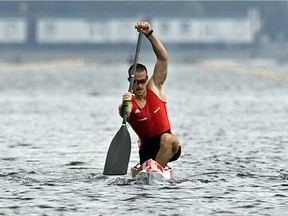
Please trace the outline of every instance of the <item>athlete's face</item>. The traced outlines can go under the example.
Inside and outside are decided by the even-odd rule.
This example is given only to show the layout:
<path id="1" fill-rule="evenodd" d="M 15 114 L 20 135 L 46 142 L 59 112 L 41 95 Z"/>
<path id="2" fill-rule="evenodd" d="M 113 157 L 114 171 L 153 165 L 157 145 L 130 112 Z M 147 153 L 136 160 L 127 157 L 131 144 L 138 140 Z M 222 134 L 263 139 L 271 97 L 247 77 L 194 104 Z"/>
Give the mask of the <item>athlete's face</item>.
<path id="1" fill-rule="evenodd" d="M 140 96 L 144 95 L 146 91 L 147 83 L 148 79 L 147 74 L 145 70 L 141 71 L 136 71 L 135 74 L 133 86 L 133 92 L 136 96 Z"/>

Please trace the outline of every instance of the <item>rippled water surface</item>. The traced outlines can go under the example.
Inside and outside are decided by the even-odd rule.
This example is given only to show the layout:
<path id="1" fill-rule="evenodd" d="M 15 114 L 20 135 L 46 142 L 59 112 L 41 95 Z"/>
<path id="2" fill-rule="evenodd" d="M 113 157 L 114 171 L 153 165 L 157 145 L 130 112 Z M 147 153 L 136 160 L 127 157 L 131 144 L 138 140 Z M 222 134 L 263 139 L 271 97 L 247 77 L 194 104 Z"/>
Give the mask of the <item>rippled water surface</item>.
<path id="1" fill-rule="evenodd" d="M 287 149 L 288 141 L 288 66 L 268 59 L 242 60 L 226 59 L 222 60 L 205 60 L 189 64 L 170 63 L 169 76 L 165 86 L 168 97 L 168 108 L 173 131 L 179 138 L 183 146 L 183 154 L 179 160 L 171 163 L 175 171 L 175 178 L 170 181 L 149 185 L 144 185 L 131 178 L 129 174 L 122 176 L 102 176 L 106 154 L 111 141 L 120 127 L 121 121 L 116 109 L 121 100 L 121 94 L 129 88 L 126 78 L 127 64 L 82 63 L 78 64 L 63 64 L 7 65 L 1 67 L 0 76 L 0 215 L 222 215 L 287 215 L 288 209 L 288 153 Z M 133 143 L 129 167 L 138 162 L 136 137 L 129 126 Z M 146 64 L 151 72 L 153 65 Z"/>

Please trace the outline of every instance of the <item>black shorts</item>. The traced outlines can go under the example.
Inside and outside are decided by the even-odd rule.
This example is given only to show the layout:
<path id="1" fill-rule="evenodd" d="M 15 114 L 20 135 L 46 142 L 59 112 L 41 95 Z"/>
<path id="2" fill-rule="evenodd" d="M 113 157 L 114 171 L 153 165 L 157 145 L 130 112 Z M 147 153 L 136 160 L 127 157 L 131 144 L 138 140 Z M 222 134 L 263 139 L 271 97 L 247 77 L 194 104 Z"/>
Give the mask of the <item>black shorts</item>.
<path id="1" fill-rule="evenodd" d="M 167 133 L 171 133 L 171 131 L 169 130 L 167 131 L 154 137 L 147 139 L 142 139 L 141 142 L 141 146 L 139 150 L 140 164 L 141 164 L 148 160 L 152 158 L 154 161 L 156 157 L 160 148 L 160 141 L 162 134 Z M 179 150 L 178 151 L 169 161 L 169 162 L 177 160 L 180 157 L 181 153 L 181 146 L 179 146 Z"/>

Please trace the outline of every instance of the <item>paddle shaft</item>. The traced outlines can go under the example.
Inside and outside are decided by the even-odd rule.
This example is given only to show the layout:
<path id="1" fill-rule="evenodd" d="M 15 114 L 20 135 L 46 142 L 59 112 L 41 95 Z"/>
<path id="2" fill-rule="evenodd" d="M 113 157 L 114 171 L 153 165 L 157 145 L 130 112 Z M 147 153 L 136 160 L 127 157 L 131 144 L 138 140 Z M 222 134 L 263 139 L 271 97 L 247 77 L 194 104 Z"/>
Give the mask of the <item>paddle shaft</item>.
<path id="1" fill-rule="evenodd" d="M 134 78 L 138 61 L 138 59 L 140 51 L 141 43 L 143 34 L 142 30 L 140 30 L 138 35 L 138 39 L 137 42 L 135 55 L 132 69 L 131 73 L 129 75 L 130 81 L 128 91 L 132 93 L 133 93 L 133 88 Z M 126 123 L 128 116 L 129 102 L 127 101 L 125 102 L 124 103 L 124 109 L 122 125 L 126 125 Z"/>
<path id="2" fill-rule="evenodd" d="M 123 121 L 121 126 L 119 130 L 116 134 L 111 143 L 107 154 L 103 174 L 106 175 L 126 175 L 130 157 L 131 149 L 131 139 L 126 123 L 128 115 L 129 107 L 129 103 L 124 101 L 124 106 Z M 139 31 L 138 39 L 136 49 L 134 61 L 131 73 L 129 74 L 130 78 L 129 92 L 133 93 L 133 87 L 134 77 L 138 60 L 142 36 L 142 31 Z"/>

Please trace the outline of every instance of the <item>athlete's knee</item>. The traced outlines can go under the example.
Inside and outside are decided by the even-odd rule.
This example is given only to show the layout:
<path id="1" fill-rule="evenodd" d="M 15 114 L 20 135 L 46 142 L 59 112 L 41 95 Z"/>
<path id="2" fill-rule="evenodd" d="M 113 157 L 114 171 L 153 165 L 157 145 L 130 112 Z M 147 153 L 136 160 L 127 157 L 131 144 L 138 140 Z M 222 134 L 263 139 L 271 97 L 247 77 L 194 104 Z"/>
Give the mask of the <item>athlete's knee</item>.
<path id="1" fill-rule="evenodd" d="M 161 139 L 160 139 L 162 143 L 167 143 L 170 139 L 170 134 L 169 133 L 165 133 L 161 135 Z"/>
<path id="2" fill-rule="evenodd" d="M 176 153 L 177 152 L 179 147 L 179 143 L 178 139 L 175 135 L 167 133 L 164 133 L 161 137 L 161 141 L 160 146 L 164 148 L 171 148 L 174 153 Z"/>
<path id="3" fill-rule="evenodd" d="M 160 144 L 161 145 L 170 145 L 172 142 L 172 135 L 168 133 L 165 133 L 161 135 Z"/>

